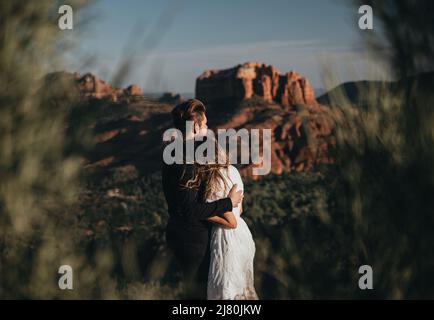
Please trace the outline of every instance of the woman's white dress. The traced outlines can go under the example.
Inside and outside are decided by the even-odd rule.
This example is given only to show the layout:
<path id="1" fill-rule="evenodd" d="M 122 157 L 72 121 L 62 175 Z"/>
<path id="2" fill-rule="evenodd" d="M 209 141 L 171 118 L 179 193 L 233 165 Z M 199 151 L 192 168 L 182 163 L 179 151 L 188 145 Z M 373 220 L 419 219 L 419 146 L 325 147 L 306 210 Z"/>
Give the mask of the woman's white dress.
<path id="1" fill-rule="evenodd" d="M 207 299 L 212 300 L 251 300 L 258 299 L 254 286 L 254 278 L 253 263 L 255 252 L 255 244 L 253 240 L 252 235 L 247 225 L 240 215 L 240 205 L 232 210 L 237 220 L 237 228 L 233 229 L 225 229 L 217 225 L 213 226 L 210 244 L 211 252 L 211 256 L 207 290 Z M 207 200 L 210 202 L 226 197 L 229 191 L 235 183 L 238 185 L 237 190 L 244 190 L 242 179 L 237 169 L 233 166 L 230 166 L 226 169 L 221 169 L 222 174 L 227 184 L 226 191 L 222 182 L 220 186 Z"/>

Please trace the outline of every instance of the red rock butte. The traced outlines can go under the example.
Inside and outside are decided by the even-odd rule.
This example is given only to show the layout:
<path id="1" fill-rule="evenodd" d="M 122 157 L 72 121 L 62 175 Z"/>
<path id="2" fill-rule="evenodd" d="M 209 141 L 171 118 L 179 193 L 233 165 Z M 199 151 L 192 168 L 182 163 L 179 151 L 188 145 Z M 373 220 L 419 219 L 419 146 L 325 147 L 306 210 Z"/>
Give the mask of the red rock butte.
<path id="1" fill-rule="evenodd" d="M 254 62 L 247 62 L 228 69 L 206 71 L 196 79 L 196 97 L 204 102 L 208 108 L 209 118 L 209 125 L 213 128 L 222 128 L 271 129 L 272 133 L 271 158 L 271 172 L 279 174 L 283 172 L 309 170 L 318 164 L 326 164 L 334 161 L 329 150 L 334 148 L 335 140 L 333 133 L 333 122 L 329 114 L 329 108 L 318 103 L 315 97 L 313 89 L 306 78 L 294 71 L 281 74 L 278 69 L 273 66 Z M 251 176 L 254 164 L 240 167 L 240 171 L 243 176 Z"/>
<path id="2" fill-rule="evenodd" d="M 306 78 L 300 76 L 297 72 L 291 71 L 285 74 L 281 74 L 277 68 L 273 66 L 255 62 L 248 62 L 238 65 L 232 68 L 220 70 L 207 70 L 196 79 L 196 97 L 206 103 L 222 99 L 231 99 L 242 100 L 251 98 L 255 95 L 260 97 L 269 102 L 273 101 L 285 106 L 300 104 L 312 105 L 317 104 L 313 89 Z"/>
<path id="3" fill-rule="evenodd" d="M 273 66 L 249 62 L 229 69 L 218 71 L 206 71 L 197 80 L 197 97 L 205 102 L 207 107 L 208 121 L 210 128 L 259 129 L 271 129 L 271 172 L 277 174 L 293 171 L 312 170 L 316 165 L 333 163 L 335 146 L 334 125 L 330 112 L 330 108 L 317 102 L 312 89 L 307 80 L 295 72 L 289 72 L 283 75 Z M 173 126 L 171 114 L 174 105 L 182 99 L 179 95 L 169 93 L 156 100 L 143 96 L 142 91 L 136 84 L 123 89 L 119 89 L 89 73 L 84 75 L 61 73 L 48 76 L 53 82 L 64 76 L 72 81 L 80 96 L 86 99 L 93 110 L 98 109 L 101 116 L 94 119 L 92 124 L 97 144 L 84 160 L 87 170 L 102 170 L 107 174 L 114 173 L 128 177 L 139 172 L 151 172 L 159 170 L 161 165 L 161 137 L 164 131 Z M 259 178 L 253 175 L 254 163 L 239 166 L 241 175 Z"/>
<path id="4" fill-rule="evenodd" d="M 117 101 L 121 96 L 142 96 L 143 92 L 139 86 L 135 84 L 131 85 L 124 89 L 115 88 L 108 84 L 91 73 L 87 73 L 82 76 L 76 73 L 75 76 L 80 92 L 83 96 L 88 97 L 100 99 L 103 98 L 107 98 L 113 101 Z"/>

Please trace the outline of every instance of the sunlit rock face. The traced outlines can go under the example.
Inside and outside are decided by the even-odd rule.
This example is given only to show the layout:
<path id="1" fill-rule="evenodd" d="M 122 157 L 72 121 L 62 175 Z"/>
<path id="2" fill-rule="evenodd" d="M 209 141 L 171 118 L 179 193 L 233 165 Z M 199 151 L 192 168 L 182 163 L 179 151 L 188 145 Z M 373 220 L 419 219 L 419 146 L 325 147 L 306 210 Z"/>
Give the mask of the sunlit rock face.
<path id="1" fill-rule="evenodd" d="M 75 74 L 75 75 L 80 93 L 85 97 L 100 99 L 105 98 L 115 101 L 122 97 L 139 96 L 143 95 L 142 89 L 137 85 L 133 84 L 123 89 L 115 88 L 91 73 L 87 73 L 81 77 L 79 74 Z"/>
<path id="2" fill-rule="evenodd" d="M 285 74 L 281 74 L 278 69 L 273 66 L 254 62 L 247 62 L 229 69 L 217 70 L 208 70 L 198 77 L 196 81 L 196 97 L 206 103 L 222 99 L 235 99 L 242 100 L 251 98 L 255 95 L 269 102 L 273 101 L 287 106 L 298 104 L 316 104 L 314 92 L 307 79 L 300 76 L 297 72 L 291 71 Z"/>
<path id="3" fill-rule="evenodd" d="M 204 100 L 207 110 L 209 128 L 246 129 L 271 129 L 270 163 L 270 173 L 280 174 L 285 172 L 310 170 L 319 164 L 334 162 L 329 148 L 334 146 L 333 124 L 330 114 L 330 108 L 317 102 L 307 80 L 293 71 L 282 76 L 275 67 L 256 63 L 247 63 L 234 68 L 220 71 L 206 71 L 198 79 L 199 92 L 195 94 Z M 78 74 L 64 73 L 63 75 L 72 81 L 74 88 L 89 104 L 89 108 L 83 108 L 84 112 L 89 111 L 88 119 L 94 111 L 98 114 L 91 123 L 95 136 L 96 145 L 83 161 L 89 170 L 101 170 L 108 175 L 114 172 L 123 176 L 123 167 L 142 173 L 156 171 L 161 167 L 161 138 L 164 131 L 173 126 L 170 112 L 176 103 L 182 102 L 182 97 L 175 94 L 165 94 L 159 99 L 151 99 L 144 96 L 140 87 L 132 85 L 124 89 L 118 89 L 89 73 L 82 76 Z M 257 178 L 253 173 L 254 168 L 260 166 L 253 163 L 243 165 L 237 164 L 242 175 Z M 259 153 L 264 156 L 262 144 Z M 209 92 L 208 96 L 203 96 L 204 92 Z"/>
<path id="4" fill-rule="evenodd" d="M 248 62 L 229 69 L 219 70 L 208 70 L 198 77 L 196 83 L 196 97 L 204 102 L 207 108 L 209 122 L 212 128 L 259 129 L 270 129 L 272 134 L 271 139 L 271 172 L 278 174 L 285 172 L 311 170 L 316 164 L 333 163 L 333 158 L 330 153 L 330 147 L 334 148 L 333 124 L 328 107 L 318 104 L 315 98 L 314 92 L 307 79 L 296 72 L 292 71 L 282 75 L 274 66 L 253 62 Z M 253 168 L 259 165 L 252 164 L 240 166 L 240 171 L 243 176 L 253 176 Z M 262 145 L 260 155 L 264 155 Z"/>

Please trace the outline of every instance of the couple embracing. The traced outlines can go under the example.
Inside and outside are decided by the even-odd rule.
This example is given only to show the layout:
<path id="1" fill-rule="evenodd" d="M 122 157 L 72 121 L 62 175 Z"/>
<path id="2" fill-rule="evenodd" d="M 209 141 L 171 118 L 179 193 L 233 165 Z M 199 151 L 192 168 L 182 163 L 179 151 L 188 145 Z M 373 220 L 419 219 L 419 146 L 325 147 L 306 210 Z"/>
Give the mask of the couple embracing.
<path id="1" fill-rule="evenodd" d="M 182 271 L 184 287 L 184 299 L 236 300 L 251 300 L 258 299 L 254 286 L 253 260 L 255 253 L 255 244 L 249 229 L 242 217 L 243 183 L 238 170 L 227 161 L 216 161 L 212 164 L 187 163 L 167 165 L 163 160 L 162 175 L 163 188 L 168 206 L 169 216 L 166 232 L 166 241 Z M 184 142 L 193 139 L 195 148 L 200 144 L 195 138 L 206 135 L 207 126 L 206 109 L 203 103 L 196 99 L 191 99 L 176 106 L 172 111 L 172 115 L 175 128 L 181 131 Z M 187 133 L 187 120 L 194 123 L 192 130 Z M 226 153 L 216 144 L 217 150 L 216 156 Z M 224 160 L 229 158 L 223 155 Z"/>

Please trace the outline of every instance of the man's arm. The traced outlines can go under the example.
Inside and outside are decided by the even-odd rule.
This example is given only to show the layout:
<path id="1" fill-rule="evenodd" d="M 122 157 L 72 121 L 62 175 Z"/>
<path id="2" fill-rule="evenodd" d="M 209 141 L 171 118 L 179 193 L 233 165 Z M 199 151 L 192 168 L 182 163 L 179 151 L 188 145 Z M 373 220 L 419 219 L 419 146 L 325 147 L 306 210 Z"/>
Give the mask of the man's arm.
<path id="1" fill-rule="evenodd" d="M 200 220 L 205 220 L 210 217 L 215 216 L 219 216 L 223 217 L 224 213 L 232 210 L 232 202 L 230 198 L 226 198 L 222 199 L 212 202 L 207 203 L 205 202 L 200 202 L 198 198 L 198 192 L 196 189 L 192 189 L 184 188 L 180 187 L 177 191 L 176 197 L 178 201 L 181 215 L 189 216 L 190 218 L 194 218 Z"/>
<path id="2" fill-rule="evenodd" d="M 235 202 L 235 207 L 241 200 L 241 193 L 236 194 L 236 189 L 230 193 L 229 197 L 212 202 L 207 203 L 205 202 L 201 202 L 198 197 L 198 190 L 194 188 L 187 188 L 179 184 L 176 189 L 176 199 L 179 205 L 181 215 L 200 220 L 205 220 L 210 217 L 215 216 L 223 217 L 225 213 L 231 211 Z M 183 181 L 188 181 L 193 175 L 193 167 L 189 165 L 184 167 L 183 177 Z"/>

